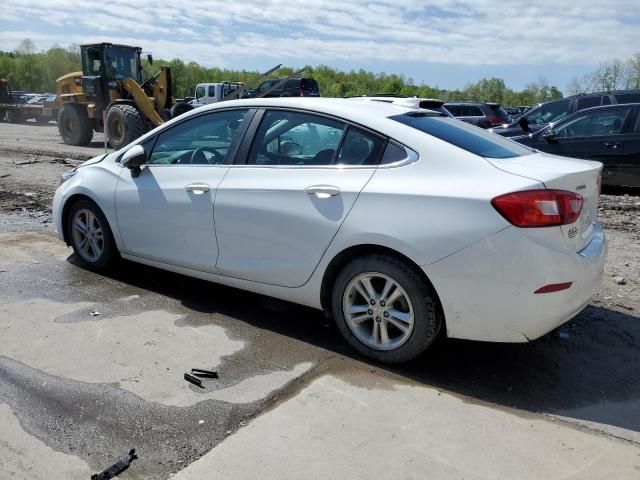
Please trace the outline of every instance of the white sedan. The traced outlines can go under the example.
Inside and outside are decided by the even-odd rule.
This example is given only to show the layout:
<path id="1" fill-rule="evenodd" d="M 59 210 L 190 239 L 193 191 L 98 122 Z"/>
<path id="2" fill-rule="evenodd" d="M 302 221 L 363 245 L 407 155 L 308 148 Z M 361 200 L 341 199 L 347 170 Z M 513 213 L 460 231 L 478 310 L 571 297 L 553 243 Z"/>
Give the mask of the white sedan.
<path id="1" fill-rule="evenodd" d="M 92 271 L 105 268 L 121 258 L 306 305 L 331 313 L 347 342 L 362 354 L 390 364 L 405 361 L 423 352 L 441 333 L 454 338 L 507 342 L 526 342 L 546 334 L 582 310 L 600 282 L 607 246 L 596 217 L 601 164 L 544 154 L 462 122 L 409 106 L 337 99 L 281 98 L 231 101 L 203 107 L 169 121 L 119 151 L 96 158 L 65 174 L 54 198 L 54 220 L 61 239 L 72 246 L 79 261 Z"/>

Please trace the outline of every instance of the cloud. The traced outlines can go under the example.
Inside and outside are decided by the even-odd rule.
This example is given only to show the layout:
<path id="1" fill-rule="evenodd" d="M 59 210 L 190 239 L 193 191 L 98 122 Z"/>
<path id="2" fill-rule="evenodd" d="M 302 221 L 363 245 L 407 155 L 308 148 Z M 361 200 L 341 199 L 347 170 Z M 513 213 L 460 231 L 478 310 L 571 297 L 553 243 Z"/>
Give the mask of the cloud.
<path id="1" fill-rule="evenodd" d="M 211 65 L 233 65 L 236 58 L 249 59 L 269 58 L 287 63 L 297 62 L 326 63 L 341 60 L 444 63 L 460 65 L 567 64 L 595 64 L 616 57 L 624 58 L 634 53 L 640 40 L 640 18 L 628 14 L 637 10 L 637 0 L 616 0 L 605 4 L 596 0 L 586 0 L 559 7 L 557 0 L 539 0 L 526 4 L 488 0 L 408 0 L 400 3 L 387 0 L 314 0 L 244 0 L 240 3 L 224 1 L 203 3 L 199 0 L 164 1 L 138 0 L 133 7 L 131 0 L 93 1 L 59 0 L 24 0 L 3 6 L 4 27 L 0 35 L 0 49 L 13 49 L 28 31 L 39 47 L 45 48 L 55 43 L 63 45 L 99 40 L 133 43 L 153 51 L 156 56 L 166 58 L 178 57 Z"/>

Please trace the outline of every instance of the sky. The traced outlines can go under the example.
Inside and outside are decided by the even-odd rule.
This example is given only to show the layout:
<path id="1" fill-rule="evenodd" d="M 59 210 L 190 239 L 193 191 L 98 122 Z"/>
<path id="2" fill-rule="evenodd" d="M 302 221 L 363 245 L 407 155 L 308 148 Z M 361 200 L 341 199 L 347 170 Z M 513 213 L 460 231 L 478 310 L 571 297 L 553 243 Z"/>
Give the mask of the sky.
<path id="1" fill-rule="evenodd" d="M 240 0 L 128 0 L 99 1 L 83 0 L 6 0 L 0 9 L 0 50 L 12 51 L 22 39 L 31 38 L 39 48 L 106 41 L 136 45 L 158 58 L 196 61 L 204 66 L 265 71 L 279 63 L 294 67 L 325 64 L 342 70 L 363 69 L 370 71 L 403 74 L 417 82 L 448 89 L 459 88 L 485 77 L 501 77 L 512 88 L 519 90 L 528 82 L 542 77 L 563 91 L 572 78 L 580 77 L 613 58 L 625 59 L 640 50 L 640 10 L 638 0 L 529 0 L 521 2 L 494 0 Z"/>

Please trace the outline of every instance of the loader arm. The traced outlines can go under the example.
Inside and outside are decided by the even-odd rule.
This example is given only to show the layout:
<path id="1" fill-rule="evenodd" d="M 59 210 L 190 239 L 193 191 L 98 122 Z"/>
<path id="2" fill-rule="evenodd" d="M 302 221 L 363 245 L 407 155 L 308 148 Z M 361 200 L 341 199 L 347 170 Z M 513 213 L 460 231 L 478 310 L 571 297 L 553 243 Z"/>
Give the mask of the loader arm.
<path id="1" fill-rule="evenodd" d="M 158 126 L 164 123 L 163 119 L 160 116 L 155 110 L 154 99 L 147 96 L 146 94 L 139 84 L 134 80 L 130 78 L 126 78 L 122 80 L 123 88 L 132 95 L 134 102 L 137 107 L 148 120 L 152 122 L 154 126 Z"/>

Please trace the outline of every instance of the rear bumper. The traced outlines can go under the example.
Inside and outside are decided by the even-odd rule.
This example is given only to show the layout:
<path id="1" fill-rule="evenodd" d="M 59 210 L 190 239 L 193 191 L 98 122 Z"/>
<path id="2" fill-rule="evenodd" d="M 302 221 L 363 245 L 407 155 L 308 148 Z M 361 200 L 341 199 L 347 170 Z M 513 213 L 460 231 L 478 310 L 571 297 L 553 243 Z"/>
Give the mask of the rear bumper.
<path id="1" fill-rule="evenodd" d="M 602 228 L 599 224 L 594 226 L 594 236 L 588 245 L 579 253 L 567 249 L 558 227 L 557 232 L 529 230 L 525 233 L 514 227 L 510 227 L 440 261 L 422 267 L 432 282 L 440 298 L 446 319 L 448 336 L 454 338 L 502 342 L 526 342 L 542 336 L 570 319 L 585 307 L 600 284 L 606 256 L 607 245 Z M 538 294 L 533 293 L 542 286 L 572 281 L 571 288 L 557 292 Z"/>

